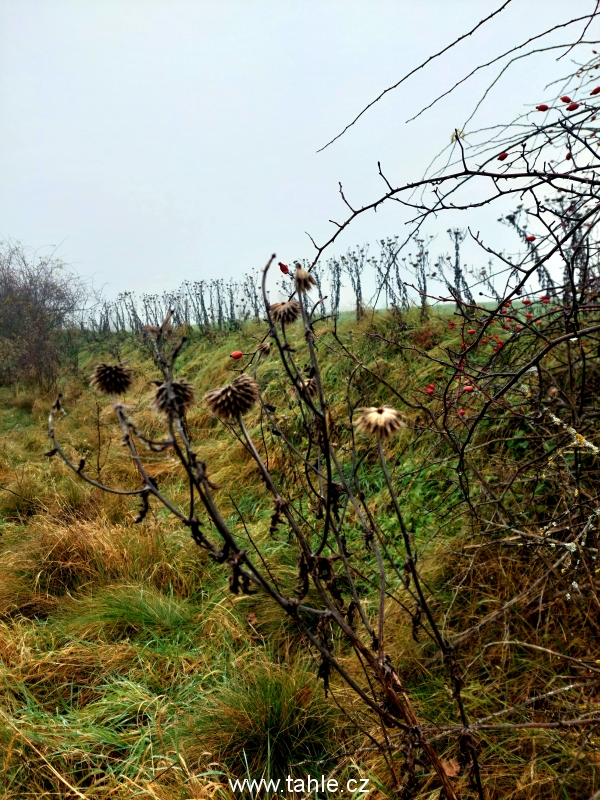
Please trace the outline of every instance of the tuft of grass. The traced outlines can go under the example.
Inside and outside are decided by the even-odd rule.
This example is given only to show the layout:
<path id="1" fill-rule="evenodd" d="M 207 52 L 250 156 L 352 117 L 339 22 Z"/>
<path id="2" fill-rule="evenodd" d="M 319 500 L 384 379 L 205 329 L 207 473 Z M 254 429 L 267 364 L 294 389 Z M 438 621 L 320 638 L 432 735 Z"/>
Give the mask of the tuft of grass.
<path id="1" fill-rule="evenodd" d="M 17 711 L 19 703 L 14 700 L 19 697 L 21 703 L 27 696 L 49 712 L 59 709 L 65 714 L 77 706 L 83 706 L 97 698 L 108 676 L 120 673 L 132 667 L 138 659 L 138 650 L 130 644 L 97 644 L 68 642 L 65 647 L 44 653 L 39 651 L 11 654 L 12 658 L 3 671 L 10 680 L 13 710 Z"/>
<path id="2" fill-rule="evenodd" d="M 194 712 L 188 723 L 188 731 L 184 739 L 190 763 L 199 766 L 217 760 L 232 775 L 241 777 L 280 776 L 291 774 L 324 774 L 334 758 L 333 739 L 336 717 L 331 705 L 324 699 L 322 687 L 315 684 L 314 679 L 302 665 L 279 666 L 264 661 L 227 674 L 224 681 Z"/>
<path id="3" fill-rule="evenodd" d="M 32 412 L 36 401 L 36 395 L 32 392 L 22 392 L 13 397 L 11 404 L 14 408 L 30 413 Z"/>
<path id="4" fill-rule="evenodd" d="M 162 535 L 153 522 L 134 528 L 112 524 L 109 518 L 102 521 L 70 520 L 61 523 L 51 515 L 38 514 L 30 519 L 24 532 L 20 527 L 6 532 L 0 554 L 0 616 L 22 616 L 43 618 L 64 598 L 102 588 L 111 584 L 146 584 L 159 590 L 190 598 L 203 596 L 204 559 L 185 533 L 176 531 Z M 110 509 L 114 502 L 109 496 Z"/>
<path id="5" fill-rule="evenodd" d="M 32 515 L 44 508 L 40 495 L 43 494 L 34 476 L 24 471 L 19 477 L 0 489 L 0 516 L 6 520 L 19 521 Z"/>
<path id="6" fill-rule="evenodd" d="M 61 626 L 65 633 L 86 640 L 103 639 L 117 641 L 127 638 L 141 638 L 145 640 L 167 639 L 186 644 L 197 634 L 200 620 L 200 608 L 187 600 L 163 594 L 151 586 L 117 586 L 107 587 L 82 599 L 74 601 L 69 605 Z"/>

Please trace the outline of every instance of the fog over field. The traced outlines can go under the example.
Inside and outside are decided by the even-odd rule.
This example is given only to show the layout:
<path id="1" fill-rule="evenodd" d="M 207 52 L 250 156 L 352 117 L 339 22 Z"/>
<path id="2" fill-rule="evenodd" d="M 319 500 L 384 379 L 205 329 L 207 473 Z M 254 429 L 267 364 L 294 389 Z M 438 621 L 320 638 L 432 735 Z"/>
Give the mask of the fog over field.
<path id="1" fill-rule="evenodd" d="M 175 288 L 186 278 L 234 277 L 260 266 L 273 250 L 285 261 L 314 255 L 306 231 L 322 243 L 346 210 L 338 194 L 338 180 L 355 206 L 373 200 L 383 188 L 376 161 L 396 184 L 420 177 L 435 154 L 448 145 L 453 129 L 462 125 L 498 68 L 482 72 L 409 125 L 406 120 L 478 64 L 562 20 L 564 0 L 518 0 L 473 35 L 381 100 L 343 137 L 321 153 L 317 152 L 381 91 L 499 7 L 497 0 L 476 2 L 357 0 L 243 2 L 232 0 L 143 0 L 88 2 L 65 0 L 4 0 L 0 5 L 0 236 L 46 252 L 54 244 L 58 255 L 112 296 L 121 290 L 152 291 Z M 508 120 L 538 102 L 546 84 L 566 72 L 569 55 L 557 64 L 552 53 L 514 64 L 490 94 L 468 129 Z M 408 214 L 392 205 L 355 222 L 331 252 L 401 232 Z M 587 12 L 589 3 L 572 0 L 571 15 Z M 449 249 L 443 223 L 438 250 Z"/>

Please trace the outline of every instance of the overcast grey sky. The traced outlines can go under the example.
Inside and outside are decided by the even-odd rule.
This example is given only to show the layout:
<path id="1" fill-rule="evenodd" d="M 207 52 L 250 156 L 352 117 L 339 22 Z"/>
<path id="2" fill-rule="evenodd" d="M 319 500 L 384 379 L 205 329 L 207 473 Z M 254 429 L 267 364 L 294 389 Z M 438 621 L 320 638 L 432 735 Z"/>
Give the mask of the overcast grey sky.
<path id="1" fill-rule="evenodd" d="M 75 0 L 0 0 L 0 238 L 14 238 L 35 249 L 59 244 L 58 255 L 111 294 L 121 290 L 151 291 L 176 288 L 184 279 L 236 276 L 262 265 L 272 251 L 284 260 L 313 256 L 305 230 L 322 242 L 344 212 L 337 190 L 339 180 L 355 205 L 374 199 L 382 187 L 376 171 L 378 159 L 394 183 L 418 178 L 433 155 L 448 143 L 452 130 L 463 122 L 492 74 L 479 77 L 411 124 L 404 121 L 473 66 L 557 21 L 591 10 L 592 0 L 517 0 L 479 32 L 386 97 L 340 140 L 322 153 L 315 152 L 382 90 L 500 5 L 498 0 Z M 479 126 L 508 120 L 544 95 L 543 86 L 570 67 L 548 56 L 516 66 L 492 93 L 477 118 Z M 342 252 L 347 246 L 402 232 L 405 219 L 395 206 L 370 215 L 352 227 L 332 252 Z"/>

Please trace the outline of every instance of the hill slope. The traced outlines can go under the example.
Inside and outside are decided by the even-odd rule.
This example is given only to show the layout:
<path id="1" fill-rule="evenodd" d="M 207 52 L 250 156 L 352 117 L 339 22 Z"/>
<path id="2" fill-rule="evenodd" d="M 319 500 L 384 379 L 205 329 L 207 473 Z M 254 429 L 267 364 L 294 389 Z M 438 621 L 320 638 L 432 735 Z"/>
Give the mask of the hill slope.
<path id="1" fill-rule="evenodd" d="M 399 739 L 391 764 L 372 744 L 382 731 L 342 681 L 332 679 L 332 696 L 326 697 L 317 678 L 318 664 L 285 614 L 261 595 L 234 595 L 228 590 L 229 570 L 209 559 L 167 510 L 154 503 L 143 522 L 136 524 L 140 501 L 104 493 L 81 482 L 58 458 L 44 458 L 46 417 L 54 397 L 2 389 L 0 471 L 0 610 L 2 797 L 171 798 L 230 797 L 227 779 L 271 773 L 274 765 L 290 773 L 369 778 L 372 796 L 400 796 L 394 785 L 405 773 L 420 797 L 438 797 L 426 765 L 410 763 L 407 741 Z M 449 375 L 437 358 L 461 339 L 444 317 L 398 319 L 379 313 L 358 323 L 343 320 L 335 337 L 321 330 L 317 342 L 329 407 L 329 423 L 342 444 L 350 438 L 346 404 L 376 406 L 389 401 L 388 385 L 412 403 L 402 406 L 407 426 L 386 450 L 405 519 L 417 545 L 429 589 L 449 631 L 475 627 L 537 575 L 538 566 L 518 549 L 480 549 L 481 527 L 461 494 L 456 458 L 428 415 Z M 509 721 L 527 723 L 544 703 L 558 720 L 577 699 L 592 708 L 596 683 L 585 674 L 590 634 L 565 637 L 564 629 L 578 624 L 580 610 L 561 600 L 562 621 L 547 617 L 544 596 L 536 595 L 536 608 L 515 602 L 515 615 L 500 617 L 460 649 L 464 701 L 470 721 L 522 707 Z M 119 487 L 139 486 L 109 402 L 88 389 L 88 377 L 96 361 L 123 358 L 134 368 L 135 381 L 125 400 L 143 431 L 160 436 L 161 422 L 147 405 L 158 373 L 146 345 L 126 338 L 87 343 L 81 353 L 78 374 L 61 378 L 65 414 L 57 422 L 58 437 L 75 461 L 84 455 L 89 476 Z M 586 797 L 598 788 L 598 762 L 589 732 L 518 728 L 481 732 L 478 746 L 489 798 Z M 195 448 L 207 468 L 224 516 L 257 546 L 282 583 L 297 581 L 296 556 L 285 533 L 269 531 L 274 505 L 253 461 L 231 429 L 213 419 L 200 401 L 186 417 Z M 427 639 L 419 635 L 414 608 L 407 613 L 392 596 L 411 603 L 399 571 L 386 605 L 388 650 L 421 719 L 436 725 L 457 725 L 447 673 Z M 260 330 L 250 323 L 242 330 L 210 339 L 191 337 L 179 360 L 179 376 L 191 380 L 199 395 L 232 379 L 230 351 L 254 352 Z M 501 414 L 472 445 L 472 468 L 490 472 L 489 486 L 494 483 L 494 458 L 521 460 L 518 423 Z M 399 546 L 400 539 L 375 446 L 360 442 L 361 486 L 384 534 Z M 295 398 L 286 387 L 279 360 L 273 355 L 260 361 L 257 374 L 265 399 L 275 407 L 281 424 L 292 429 Z M 174 503 L 184 502 L 189 489 L 170 451 L 146 454 L 147 471 Z M 258 440 L 267 436 L 271 465 L 291 497 L 299 483 L 285 447 L 255 413 L 249 422 Z M 456 738 L 438 736 L 438 748 L 463 797 L 475 797 L 466 766 L 457 759 Z M 580 661 L 569 673 L 562 661 L 539 656 L 532 648 L 511 649 L 506 643 L 518 639 Z M 532 526 L 544 511 L 547 491 L 539 490 L 526 510 Z M 461 393 L 460 409 L 473 416 L 482 398 Z M 378 593 L 363 585 L 369 615 L 377 616 Z M 301 332 L 294 331 L 289 340 L 305 361 Z M 505 501 L 518 504 L 528 492 L 526 484 Z M 543 690 L 559 694 L 533 701 Z M 350 532 L 349 548 L 361 546 Z"/>

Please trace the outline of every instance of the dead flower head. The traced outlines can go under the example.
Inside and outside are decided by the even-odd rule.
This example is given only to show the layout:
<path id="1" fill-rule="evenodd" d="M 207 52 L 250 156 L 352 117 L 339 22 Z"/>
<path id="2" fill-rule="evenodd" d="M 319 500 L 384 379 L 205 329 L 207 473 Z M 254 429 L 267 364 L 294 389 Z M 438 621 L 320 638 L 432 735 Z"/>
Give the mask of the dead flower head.
<path id="1" fill-rule="evenodd" d="M 256 351 L 260 356 L 265 356 L 269 355 L 271 348 L 271 343 L 266 341 L 259 344 Z"/>
<path id="2" fill-rule="evenodd" d="M 296 388 L 298 392 L 303 398 L 316 397 L 318 389 L 316 379 L 312 377 L 305 380 L 301 380 Z"/>
<path id="3" fill-rule="evenodd" d="M 405 426 L 401 413 L 392 407 L 385 405 L 386 406 L 364 408 L 358 409 L 361 413 L 355 424 L 359 431 L 368 435 L 376 435 L 381 438 L 386 438 L 392 435 Z"/>
<path id="4" fill-rule="evenodd" d="M 104 363 L 100 363 L 95 367 L 90 379 L 90 385 L 102 393 L 110 395 L 117 395 L 124 394 L 130 386 L 132 382 L 132 374 L 131 369 L 123 365 L 109 365 Z"/>
<path id="5" fill-rule="evenodd" d="M 299 303 L 293 300 L 275 303 L 270 306 L 270 313 L 272 318 L 275 323 L 280 323 L 283 325 L 287 325 L 291 324 L 297 320 L 301 311 Z"/>
<path id="6" fill-rule="evenodd" d="M 305 269 L 299 265 L 296 265 L 295 282 L 296 287 L 299 292 L 307 292 L 311 290 L 313 286 L 317 285 L 314 277 Z"/>
<path id="7" fill-rule="evenodd" d="M 253 407 L 259 396 L 259 388 L 257 382 L 250 376 L 242 373 L 227 386 L 210 391 L 203 397 L 211 414 L 216 417 L 223 420 L 234 418 L 247 412 Z"/>
<path id="8" fill-rule="evenodd" d="M 194 401 L 195 395 L 194 387 L 185 379 L 178 379 L 172 381 L 170 385 L 171 391 L 171 398 L 169 395 L 169 384 L 166 382 L 159 385 L 151 404 L 151 408 L 157 412 L 167 414 L 170 412 L 182 417 L 188 411 Z"/>

